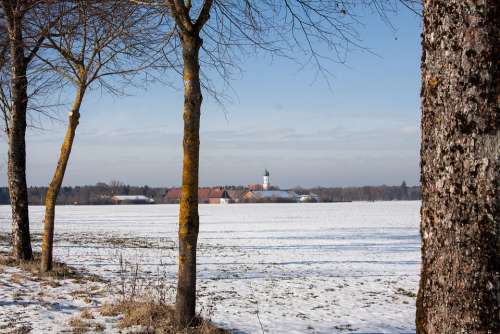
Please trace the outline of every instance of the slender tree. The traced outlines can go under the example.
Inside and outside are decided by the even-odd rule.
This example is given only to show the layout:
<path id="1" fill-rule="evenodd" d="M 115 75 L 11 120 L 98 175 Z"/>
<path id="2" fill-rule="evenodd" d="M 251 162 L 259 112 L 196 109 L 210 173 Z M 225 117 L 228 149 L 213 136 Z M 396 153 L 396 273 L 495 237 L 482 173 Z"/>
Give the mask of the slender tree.
<path id="1" fill-rule="evenodd" d="M 424 20 L 421 93 L 422 111 L 421 177 L 422 189 L 421 227 L 422 247 L 422 267 L 420 285 L 417 301 L 416 327 L 419 334 L 489 333 L 500 333 L 500 131 L 500 2 L 496 0 L 426 0 L 423 12 Z"/>
<path id="2" fill-rule="evenodd" d="M 184 326 L 189 324 L 195 317 L 196 289 L 196 259 L 197 241 L 199 229 L 198 198 L 199 156 L 199 147 L 200 143 L 199 136 L 202 96 L 200 77 L 200 64 L 199 53 L 202 43 L 200 32 L 208 19 L 213 1 L 209 0 L 205 1 L 200 12 L 195 20 L 191 17 L 191 2 L 168 0 L 170 9 L 178 27 L 182 48 L 184 91 L 184 123 L 182 187 L 182 196 L 180 204 L 179 223 L 179 266 L 175 313 L 177 322 Z"/>
<path id="3" fill-rule="evenodd" d="M 85 94 L 95 85 L 115 94 L 119 93 L 119 87 L 129 83 L 134 75 L 152 68 L 161 69 L 167 66 L 161 60 L 165 51 L 164 45 L 168 45 L 169 34 L 161 34 L 162 18 L 158 19 L 155 11 L 150 8 L 120 0 L 93 1 L 86 0 L 76 2 L 58 2 L 38 12 L 40 18 L 51 17 L 58 15 L 62 18 L 52 26 L 52 32 L 41 46 L 47 50 L 52 50 L 45 56 L 40 58 L 48 67 L 74 88 L 75 92 L 74 99 L 68 117 L 67 129 L 60 151 L 59 159 L 45 198 L 45 213 L 42 246 L 41 271 L 46 272 L 52 269 L 55 211 L 57 198 L 65 175 L 80 118 L 80 113 Z"/>

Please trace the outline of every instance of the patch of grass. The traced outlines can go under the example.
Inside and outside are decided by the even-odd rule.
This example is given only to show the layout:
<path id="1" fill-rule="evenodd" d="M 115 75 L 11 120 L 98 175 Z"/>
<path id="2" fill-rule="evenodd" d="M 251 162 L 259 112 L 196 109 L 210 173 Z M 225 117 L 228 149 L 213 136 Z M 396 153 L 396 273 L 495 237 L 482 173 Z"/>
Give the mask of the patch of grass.
<path id="1" fill-rule="evenodd" d="M 351 332 L 357 330 L 351 326 L 353 325 L 347 324 L 343 325 L 338 325 L 334 326 L 334 328 L 342 332 L 342 331 Z"/>
<path id="2" fill-rule="evenodd" d="M 79 316 L 71 318 L 68 323 L 71 328 L 70 332 L 74 334 L 80 334 L 90 332 L 103 332 L 105 329 L 105 325 L 97 322 L 93 321 L 94 317 L 92 313 L 89 309 L 82 311 Z"/>
<path id="3" fill-rule="evenodd" d="M 56 288 L 61 286 L 61 285 L 58 281 L 51 279 L 46 282 L 47 285 L 53 288 Z"/>
<path id="4" fill-rule="evenodd" d="M 96 332 L 103 332 L 105 329 L 105 325 L 104 325 L 100 323 L 96 323 L 95 325 L 94 323 L 93 330 Z"/>
<path id="5" fill-rule="evenodd" d="M 15 300 L 17 301 L 22 299 L 23 295 L 20 291 L 15 291 L 12 293 L 12 297 L 14 301 Z"/>
<path id="6" fill-rule="evenodd" d="M 179 328 L 176 324 L 174 318 L 174 308 L 170 305 L 163 304 L 144 301 L 125 301 L 112 305 L 108 304 L 101 307 L 101 315 L 117 316 L 121 313 L 122 317 L 118 323 L 118 328 L 123 329 L 134 326 L 139 326 L 144 328 L 144 333 L 159 334 L 230 334 L 231 332 L 217 327 L 208 321 L 199 317 L 195 319 L 192 325 L 186 328 Z"/>
<path id="7" fill-rule="evenodd" d="M 89 323 L 78 317 L 74 317 L 69 320 L 69 325 L 71 326 L 72 332 L 72 333 L 76 334 L 80 334 L 85 333 L 90 330 L 90 326 Z"/>
<path id="8" fill-rule="evenodd" d="M 9 332 L 6 333 L 8 334 L 26 334 L 31 333 L 32 329 L 32 328 L 26 325 L 24 325 L 20 327 L 13 330 Z"/>
<path id="9" fill-rule="evenodd" d="M 98 276 L 77 269 L 60 262 L 54 261 L 53 264 L 53 269 L 47 273 L 40 273 L 40 253 L 34 253 L 34 259 L 29 261 L 18 261 L 11 255 L 5 252 L 0 252 L 0 265 L 18 267 L 39 277 L 48 277 L 56 279 L 73 279 L 81 281 L 106 282 L 105 280 Z"/>
<path id="10" fill-rule="evenodd" d="M 416 298 L 417 296 L 414 292 L 407 290 L 406 290 L 402 288 L 397 288 L 396 293 L 398 294 L 412 298 Z"/>
<path id="11" fill-rule="evenodd" d="M 150 327 L 154 324 L 161 327 L 173 327 L 173 312 L 172 308 L 166 305 L 157 304 L 146 302 L 124 302 L 117 305 L 124 317 L 118 323 L 119 328 L 125 328 L 138 325 L 141 326 Z"/>
<path id="12" fill-rule="evenodd" d="M 100 315 L 107 317 L 114 317 L 120 315 L 122 312 L 122 310 L 119 304 L 105 304 L 101 306 L 99 310 Z"/>
<path id="13" fill-rule="evenodd" d="M 90 309 L 86 309 L 80 313 L 80 317 L 83 319 L 94 319 L 94 317 Z"/>
<path id="14" fill-rule="evenodd" d="M 13 273 L 10 278 L 11 282 L 17 284 L 22 284 L 25 279 L 25 276 L 18 273 Z"/>

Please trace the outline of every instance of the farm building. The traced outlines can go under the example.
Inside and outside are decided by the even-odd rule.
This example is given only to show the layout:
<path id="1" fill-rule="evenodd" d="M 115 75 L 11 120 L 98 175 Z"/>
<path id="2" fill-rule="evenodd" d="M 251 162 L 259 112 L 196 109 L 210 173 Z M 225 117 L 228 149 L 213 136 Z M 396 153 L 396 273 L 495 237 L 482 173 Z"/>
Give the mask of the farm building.
<path id="1" fill-rule="evenodd" d="M 219 188 L 199 188 L 198 191 L 198 203 L 219 204 L 223 204 L 230 203 L 231 199 L 228 193 L 225 189 Z M 179 203 L 181 198 L 181 188 L 173 188 L 168 190 L 164 198 L 166 203 Z"/>
<path id="2" fill-rule="evenodd" d="M 258 191 L 249 191 L 243 196 L 244 201 L 255 202 L 263 201 L 282 202 L 297 202 L 297 195 L 294 191 L 278 190 L 265 190 L 261 191 L 257 190 Z"/>
<path id="3" fill-rule="evenodd" d="M 147 197 L 143 195 L 116 195 L 111 197 L 111 200 L 113 204 L 153 204 L 155 203 L 154 199 Z"/>
<path id="4" fill-rule="evenodd" d="M 316 194 L 312 193 L 308 193 L 310 194 L 305 194 L 297 195 L 298 200 L 299 202 L 310 203 L 315 203 L 320 202 L 320 196 Z"/>

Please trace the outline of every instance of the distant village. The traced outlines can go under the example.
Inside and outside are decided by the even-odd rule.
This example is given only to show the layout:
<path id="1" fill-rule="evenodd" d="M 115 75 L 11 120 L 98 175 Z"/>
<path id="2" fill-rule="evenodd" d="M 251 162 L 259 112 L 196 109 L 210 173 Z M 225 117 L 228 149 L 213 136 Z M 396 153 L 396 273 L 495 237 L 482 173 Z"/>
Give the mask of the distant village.
<path id="1" fill-rule="evenodd" d="M 270 179 L 270 172 L 266 169 L 263 175 L 263 180 L 262 184 L 252 184 L 242 189 L 232 189 L 220 187 L 204 188 L 200 188 L 198 192 L 198 197 L 199 203 L 212 204 L 247 203 L 278 202 L 320 202 L 319 196 L 313 193 L 298 194 L 292 190 L 281 190 L 277 187 L 271 186 Z M 164 203 L 179 203 L 181 196 L 181 188 L 174 188 L 167 191 L 164 198 Z"/>
<path id="2" fill-rule="evenodd" d="M 198 189 L 198 202 L 204 204 L 219 204 L 242 203 L 256 203 L 273 202 L 277 203 L 294 202 L 319 202 L 320 198 L 317 194 L 309 193 L 298 194 L 292 190 L 282 190 L 277 187 L 270 186 L 270 172 L 266 169 L 263 175 L 263 180 L 262 184 L 250 184 L 247 188 L 239 189 L 235 189 L 220 187 L 207 187 Z M 110 199 L 113 204 L 150 204 L 155 203 L 155 199 L 142 195 L 113 195 Z M 162 203 L 175 204 L 180 202 L 182 190 L 181 188 L 172 188 L 167 190 L 163 198 Z"/>
<path id="3" fill-rule="evenodd" d="M 262 182 L 245 186 L 227 186 L 205 187 L 200 188 L 198 193 L 199 203 L 206 204 L 261 203 L 304 203 L 327 202 L 374 201 L 409 200 L 420 200 L 420 186 L 407 186 L 404 181 L 398 186 L 389 186 L 385 185 L 377 186 L 349 187 L 317 187 L 309 189 L 298 187 L 291 189 L 281 189 L 277 186 L 271 184 L 271 179 L 269 171 L 265 170 L 262 176 Z M 109 205 L 132 204 L 175 204 L 180 202 L 181 194 L 181 188 L 161 188 L 145 186 L 131 186 L 119 181 L 111 181 L 107 183 L 100 182 L 94 185 L 68 187 L 62 186 L 58 199 L 58 205 Z M 43 205 L 47 187 L 30 187 L 28 191 L 29 205 Z M 9 200 L 7 187 L 0 187 L 0 204 L 8 204 Z"/>

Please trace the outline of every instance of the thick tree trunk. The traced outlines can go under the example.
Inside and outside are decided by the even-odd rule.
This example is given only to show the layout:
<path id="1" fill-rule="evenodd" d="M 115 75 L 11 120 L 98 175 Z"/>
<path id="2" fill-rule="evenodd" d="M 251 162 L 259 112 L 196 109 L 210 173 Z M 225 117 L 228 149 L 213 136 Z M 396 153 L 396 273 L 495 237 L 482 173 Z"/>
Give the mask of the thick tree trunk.
<path id="1" fill-rule="evenodd" d="M 45 213 L 43 237 L 42 244 L 41 267 L 41 272 L 46 272 L 52 270 L 54 224 L 55 216 L 55 208 L 57 199 L 64 177 L 71 152 L 76 130 L 79 123 L 80 113 L 80 109 L 85 89 L 84 87 L 80 87 L 77 92 L 71 111 L 69 115 L 69 120 L 63 144 L 61 146 L 60 154 L 57 166 L 50 184 L 48 188 L 45 200 Z"/>
<path id="2" fill-rule="evenodd" d="M 198 36 L 189 36 L 185 34 L 182 39 L 183 49 L 184 70 L 183 74 L 184 82 L 184 124 L 182 190 L 179 218 L 179 257 L 178 280 L 175 314 L 178 324 L 182 326 L 190 325 L 195 316 L 196 292 L 196 254 L 199 226 L 198 203 L 199 145 L 200 111 L 202 100 L 199 72 L 199 51 L 202 41 Z"/>
<path id="3" fill-rule="evenodd" d="M 424 23 L 422 69 L 422 131 L 421 164 L 422 197 L 421 220 L 422 252 L 422 270 L 417 305 L 416 327 L 419 334 L 500 333 L 500 205 L 499 201 L 500 171 L 499 153 L 500 147 L 499 123 L 500 95 L 500 2 L 496 0 L 425 0 L 424 5 Z"/>
<path id="4" fill-rule="evenodd" d="M 13 254 L 17 260 L 28 260 L 32 259 L 32 251 L 30 239 L 26 174 L 26 151 L 25 136 L 27 124 L 26 119 L 27 106 L 28 102 L 27 89 L 28 84 L 27 77 L 27 69 L 26 60 L 24 54 L 24 45 L 22 31 L 22 17 L 16 13 L 10 12 L 9 27 L 10 50 L 12 62 L 11 76 L 12 103 L 8 137 L 9 141 L 8 146 L 8 175 L 9 193 L 12 212 L 12 236 Z"/>

